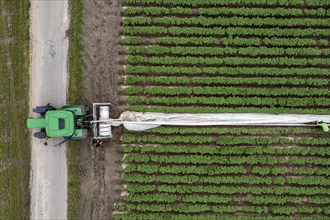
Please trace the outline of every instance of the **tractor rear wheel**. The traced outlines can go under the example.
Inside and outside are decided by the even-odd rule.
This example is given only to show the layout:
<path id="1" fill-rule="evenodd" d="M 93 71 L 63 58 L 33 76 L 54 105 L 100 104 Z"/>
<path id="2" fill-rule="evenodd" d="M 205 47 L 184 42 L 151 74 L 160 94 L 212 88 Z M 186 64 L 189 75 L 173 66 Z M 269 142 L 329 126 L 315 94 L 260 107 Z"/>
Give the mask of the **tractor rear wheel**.
<path id="1" fill-rule="evenodd" d="M 67 105 L 69 106 L 64 106 L 61 108 L 80 108 L 82 113 L 82 116 L 86 115 L 89 110 L 89 108 L 87 106 L 83 105 Z"/>
<path id="2" fill-rule="evenodd" d="M 82 129 L 82 135 L 78 137 L 73 137 L 70 139 L 75 140 L 79 140 L 87 138 L 89 135 L 89 131 L 86 129 Z"/>

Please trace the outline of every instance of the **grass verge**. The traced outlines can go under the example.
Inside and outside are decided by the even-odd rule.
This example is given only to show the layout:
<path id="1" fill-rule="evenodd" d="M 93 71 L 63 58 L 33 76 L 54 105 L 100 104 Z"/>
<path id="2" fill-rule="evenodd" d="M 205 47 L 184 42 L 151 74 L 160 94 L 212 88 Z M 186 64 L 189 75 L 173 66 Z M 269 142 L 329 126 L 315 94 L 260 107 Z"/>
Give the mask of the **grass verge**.
<path id="1" fill-rule="evenodd" d="M 0 135 L 0 213 L 1 219 L 29 219 L 29 185 L 30 163 L 29 133 L 25 124 L 29 111 L 29 18 L 29 9 L 30 5 L 29 0 L 0 0 L 0 87 L 1 89 L 0 98 Z"/>
<path id="2" fill-rule="evenodd" d="M 80 35 L 82 31 L 82 17 L 83 9 L 81 0 L 69 0 L 70 13 L 71 17 L 70 28 L 67 33 L 69 37 L 70 44 L 69 45 L 69 71 L 70 75 L 69 86 L 69 92 L 68 103 L 73 104 L 81 104 L 79 98 L 81 93 L 82 85 L 81 81 L 82 75 L 82 63 L 81 52 L 83 48 L 80 41 Z M 78 163 L 80 151 L 80 142 L 74 141 L 68 142 L 68 210 L 67 215 L 68 219 L 81 219 L 81 189 L 80 191 L 81 182 L 79 172 Z"/>

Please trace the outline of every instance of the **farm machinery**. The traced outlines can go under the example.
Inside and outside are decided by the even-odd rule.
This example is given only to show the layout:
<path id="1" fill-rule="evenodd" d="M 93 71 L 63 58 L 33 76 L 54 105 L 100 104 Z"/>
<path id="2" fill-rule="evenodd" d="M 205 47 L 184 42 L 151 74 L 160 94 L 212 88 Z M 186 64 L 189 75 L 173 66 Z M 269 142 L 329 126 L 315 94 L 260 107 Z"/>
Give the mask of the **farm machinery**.
<path id="1" fill-rule="evenodd" d="M 63 142 L 59 143 L 59 145 L 65 141 L 70 140 L 76 140 L 83 139 L 89 136 L 89 128 L 92 128 L 95 139 L 111 138 L 111 132 L 110 128 L 107 124 L 103 123 L 98 125 L 97 118 L 101 120 L 109 116 L 109 109 L 110 103 L 93 103 L 93 109 L 92 114 L 88 114 L 89 110 L 88 106 L 82 105 L 73 105 L 64 106 L 60 108 L 56 108 L 48 104 L 44 106 L 38 106 L 32 111 L 41 115 L 37 118 L 28 117 L 27 122 L 27 127 L 33 129 L 31 128 L 41 129 L 34 133 L 34 137 L 39 139 L 58 138 L 64 138 Z M 95 113 L 99 110 L 101 116 Z M 99 131 L 98 127 L 101 129 Z"/>
<path id="2" fill-rule="evenodd" d="M 133 112 L 127 111 L 122 113 L 119 118 L 115 119 L 110 118 L 110 103 L 93 103 L 91 114 L 88 114 L 89 108 L 83 105 L 68 106 L 64 106 L 60 108 L 55 108 L 49 104 L 45 106 L 39 106 L 33 109 L 33 112 L 40 114 L 40 118 L 27 118 L 27 128 L 37 128 L 42 130 L 34 133 L 34 137 L 41 139 L 53 138 L 58 137 L 63 137 L 64 141 L 71 140 L 83 139 L 89 136 L 89 130 L 92 130 L 94 140 L 107 139 L 112 137 L 112 126 L 116 126 L 123 125 L 126 129 L 139 131 L 154 128 L 162 125 L 173 126 L 321 126 L 324 132 L 329 132 L 330 115 L 290 114 L 266 114 L 244 113 L 218 113 L 213 114 L 203 113 L 190 114 L 184 113 L 166 113 L 144 112 Z"/>

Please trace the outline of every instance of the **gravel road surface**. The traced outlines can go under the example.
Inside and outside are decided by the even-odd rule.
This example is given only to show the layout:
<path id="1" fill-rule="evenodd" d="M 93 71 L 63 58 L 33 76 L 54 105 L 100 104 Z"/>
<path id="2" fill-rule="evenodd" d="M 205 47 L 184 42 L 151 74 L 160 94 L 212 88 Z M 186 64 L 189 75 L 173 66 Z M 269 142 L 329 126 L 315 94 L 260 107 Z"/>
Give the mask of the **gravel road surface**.
<path id="1" fill-rule="evenodd" d="M 53 106 L 58 107 L 62 106 L 66 104 L 67 83 L 67 62 L 68 40 L 65 33 L 69 26 L 68 4 L 68 0 L 31 0 L 30 16 L 31 20 L 31 25 L 30 29 L 31 39 L 30 92 L 30 105 L 31 111 L 34 106 L 40 105 L 44 105 L 50 102 Z M 53 139 L 48 141 L 48 146 L 44 146 L 42 141 L 32 137 L 31 144 L 31 179 L 30 183 L 31 203 L 31 219 L 66 219 L 67 215 L 67 170 L 66 147 L 65 143 L 58 147 L 53 146 L 62 139 Z M 31 116 L 39 116 L 31 112 Z"/>

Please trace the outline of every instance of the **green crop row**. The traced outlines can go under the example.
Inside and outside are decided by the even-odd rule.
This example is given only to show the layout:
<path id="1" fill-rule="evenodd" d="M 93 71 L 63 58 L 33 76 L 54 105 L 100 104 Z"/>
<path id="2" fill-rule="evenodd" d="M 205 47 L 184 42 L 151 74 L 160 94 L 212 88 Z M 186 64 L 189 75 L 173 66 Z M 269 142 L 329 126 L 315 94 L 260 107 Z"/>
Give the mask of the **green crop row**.
<path id="1" fill-rule="evenodd" d="M 222 137 L 217 140 L 217 144 L 220 145 L 234 145 L 245 144 L 249 145 L 268 144 L 295 144 L 293 143 L 299 144 L 303 144 L 312 146 L 321 145 L 326 145 L 330 144 L 330 140 L 329 140 L 322 138 L 306 138 L 292 139 L 279 137 L 271 138 L 263 137 L 259 137 L 251 139 L 250 137 Z"/>
<path id="2" fill-rule="evenodd" d="M 317 176 L 312 177 L 308 176 L 309 177 L 303 176 L 305 177 L 296 177 L 296 176 L 292 178 L 286 178 L 286 180 L 288 184 L 305 185 L 311 185 L 324 186 L 328 186 L 330 183 L 330 179 L 327 177 L 315 177 Z"/>
<path id="3" fill-rule="evenodd" d="M 129 184 L 127 187 L 127 191 L 131 193 L 144 192 L 144 193 L 153 192 L 165 193 L 186 194 L 197 193 L 220 194 L 226 195 L 239 194 L 246 194 L 250 193 L 254 195 L 287 195 L 300 196 L 305 195 L 309 196 L 314 195 L 330 195 L 330 193 L 328 189 L 324 187 L 313 187 L 291 186 L 278 186 L 274 187 L 270 186 L 226 186 L 222 185 L 218 186 L 210 185 L 203 185 L 199 186 L 195 185 L 171 185 L 157 184 L 157 186 L 153 184 L 152 185 L 144 184 Z"/>
<path id="4" fill-rule="evenodd" d="M 267 167 L 253 166 L 251 169 L 251 173 L 259 175 L 264 176 L 270 173 L 270 169 L 271 168 Z"/>
<path id="5" fill-rule="evenodd" d="M 177 201 L 184 201 L 184 199 L 176 195 L 164 193 L 160 194 L 131 194 L 123 197 L 124 201 L 127 202 L 139 202 L 137 203 L 146 202 L 165 202 L 169 203 Z"/>
<path id="6" fill-rule="evenodd" d="M 307 37 L 311 36 L 326 37 L 330 36 L 330 29 L 308 28 L 304 29 L 284 28 L 257 28 L 237 27 L 217 28 L 195 27 L 168 27 L 168 28 L 160 26 L 124 26 L 123 31 L 124 34 L 130 36 L 147 36 L 164 35 L 181 36 L 179 35 L 186 36 L 230 36 L 228 37 L 237 36 L 249 36 L 274 37 Z"/>
<path id="7" fill-rule="evenodd" d="M 229 202 L 237 202 L 235 203 L 244 202 L 248 202 L 257 205 L 267 205 L 271 204 L 278 205 L 283 205 L 289 203 L 299 204 L 299 203 L 303 202 L 303 199 L 299 197 L 285 196 L 269 196 L 271 195 L 263 196 L 253 196 L 249 198 L 241 197 L 233 197 L 218 195 L 204 195 L 200 196 L 194 195 L 180 195 L 165 193 L 159 193 L 155 194 L 131 194 L 122 198 L 127 202 L 136 202 L 140 203 L 145 202 L 164 202 L 171 203 L 175 202 L 196 203 L 225 204 Z M 315 197 L 308 197 L 308 202 L 314 204 L 329 204 L 330 202 L 329 198 Z"/>
<path id="8" fill-rule="evenodd" d="M 187 174 L 208 175 L 232 174 L 243 174 L 247 173 L 246 169 L 244 167 L 240 166 L 217 167 L 213 167 L 191 166 L 160 166 L 160 167 L 153 165 L 137 164 L 139 165 L 130 165 L 125 168 L 124 172 L 127 174 L 134 172 L 137 172 L 149 174 L 159 173 L 164 174 Z"/>
<path id="9" fill-rule="evenodd" d="M 316 9 L 304 9 L 303 11 L 306 16 L 330 16 L 330 9 L 326 9 L 328 10 L 322 8 L 318 8 Z"/>
<path id="10" fill-rule="evenodd" d="M 196 203 L 219 204 L 225 204 L 229 202 L 240 202 L 244 201 L 249 202 L 253 204 L 260 205 L 267 205 L 271 204 L 278 205 L 283 205 L 288 203 L 292 203 L 296 204 L 304 201 L 300 197 L 277 196 L 266 196 L 262 197 L 258 196 L 251 197 L 250 199 L 246 199 L 238 197 L 233 197 L 213 195 L 205 195 L 201 196 L 191 195 L 182 196 L 171 194 L 164 193 L 162 194 L 157 194 L 153 195 L 147 194 L 135 194 L 124 197 L 124 201 L 131 203 L 149 203 L 154 202 L 167 204 L 177 202 L 191 203 L 196 204 Z M 266 213 L 269 209 L 267 207 L 253 206 L 243 206 L 243 211 L 248 212 Z M 314 213 L 312 212 L 321 213 L 323 208 L 317 207 L 318 208 L 307 207 L 302 208 L 295 211 L 298 212 L 305 212 Z M 328 200 L 320 197 L 310 197 L 319 205 L 318 201 L 329 202 Z M 275 210 L 278 211 L 280 207 L 276 206 Z"/>
<path id="11" fill-rule="evenodd" d="M 286 56 L 284 55 L 291 56 L 318 56 L 322 55 L 326 56 L 330 55 L 330 49 L 324 49 L 324 50 L 312 48 L 278 48 L 274 47 L 270 48 L 266 47 L 248 47 L 246 48 L 241 48 L 237 49 L 237 54 L 239 55 L 252 56 Z"/>
<path id="12" fill-rule="evenodd" d="M 327 114 L 330 112 L 330 108 L 295 108 L 273 107 L 234 107 L 236 108 L 230 107 L 226 107 L 196 106 L 153 106 L 137 105 L 132 106 L 128 106 L 127 110 L 131 111 L 152 112 L 178 113 L 272 113 L 270 114 L 279 113 L 283 113 L 290 114 L 288 113 L 301 114 Z"/>
<path id="13" fill-rule="evenodd" d="M 123 37 L 121 41 L 121 44 L 126 45 L 137 45 L 145 43 L 145 39 L 140 37 Z"/>
<path id="14" fill-rule="evenodd" d="M 269 37 L 271 38 L 266 37 L 262 39 L 254 37 L 245 38 L 239 37 L 225 37 L 220 39 L 213 37 L 160 37 L 156 39 L 156 43 L 160 45 L 204 45 L 221 45 L 228 46 L 232 45 L 239 46 L 256 46 L 263 45 L 291 47 L 292 46 L 297 46 L 301 47 L 308 46 L 329 46 L 328 40 L 324 39 L 316 40 L 308 38 L 285 38 Z M 136 45 L 146 43 L 149 41 L 145 39 L 138 37 L 127 37 L 122 40 L 122 44 L 129 45 Z"/>
<path id="15" fill-rule="evenodd" d="M 145 185 L 134 184 L 130 184 L 126 186 L 127 191 L 131 194 L 140 193 L 145 193 L 154 192 L 156 190 L 156 186 L 154 185 L 149 185 L 143 184 Z"/>
<path id="16" fill-rule="evenodd" d="M 296 207 L 284 206 L 286 207 L 280 206 L 274 206 L 272 207 L 272 211 L 274 214 L 283 215 L 291 215 L 295 213 L 304 213 L 311 214 L 317 212 L 315 213 L 319 213 L 326 212 L 320 208 L 309 207 L 299 206 L 301 207 Z"/>
<path id="17" fill-rule="evenodd" d="M 319 129 L 313 128 L 286 128 L 282 127 L 270 128 L 246 128 L 236 127 L 232 128 L 216 127 L 180 127 L 163 126 L 143 131 L 138 131 L 146 133 L 164 134 L 170 135 L 175 134 L 182 134 L 186 135 L 189 134 L 218 135 L 282 135 L 298 135 L 315 134 L 319 134 Z M 134 133 L 136 131 L 128 131 Z"/>
<path id="18" fill-rule="evenodd" d="M 269 38 L 265 37 L 262 42 L 266 45 L 279 46 L 313 46 L 317 45 L 324 46 L 328 46 L 329 44 L 327 40 L 325 39 L 321 39 L 317 41 L 309 38 L 275 38 Z"/>
<path id="19" fill-rule="evenodd" d="M 292 171 L 290 173 L 289 170 L 285 167 L 275 167 L 271 169 L 268 167 L 260 167 L 256 166 L 251 169 L 251 171 L 252 173 L 260 175 L 267 175 L 271 173 L 271 174 L 276 175 L 283 175 L 291 173 L 291 174 L 296 175 L 324 175 L 328 176 L 330 175 L 330 171 L 328 167 L 316 169 L 314 166 L 314 168 L 308 167 L 292 167 Z M 292 152 L 293 154 L 295 153 L 293 152 Z"/>
<path id="20" fill-rule="evenodd" d="M 240 165 L 244 164 L 255 165 L 270 165 L 281 164 L 300 165 L 304 164 L 325 166 L 330 165 L 330 161 L 324 158 L 316 157 L 306 158 L 290 156 L 287 161 L 284 157 L 260 156 L 232 156 L 202 155 L 188 155 L 184 156 L 174 155 L 167 156 L 161 155 L 149 155 L 151 156 L 143 155 L 135 155 L 131 154 L 126 156 L 123 162 L 128 163 L 146 163 L 150 162 L 161 163 L 189 164 L 198 165 L 208 165 L 212 164 L 223 165 Z"/>
<path id="21" fill-rule="evenodd" d="M 145 27 L 131 27 L 125 26 L 123 29 L 123 33 L 126 35 L 134 36 L 135 35 L 150 35 L 165 34 L 167 33 L 167 29 L 164 27 L 157 27 L 153 26 Z"/>
<path id="22" fill-rule="evenodd" d="M 310 97 L 321 96 L 326 96 L 330 93 L 330 89 L 324 88 L 304 88 L 286 87 L 276 88 L 254 87 L 232 87 L 228 86 L 204 87 L 197 86 L 191 87 L 185 87 L 181 85 L 177 87 L 171 87 L 171 90 L 164 86 L 154 86 L 142 88 L 139 86 L 130 86 L 124 89 L 126 95 L 154 95 L 175 96 L 208 95 L 217 95 L 221 96 L 225 95 L 238 96 L 254 96 L 265 97 L 288 96 Z"/>
<path id="23" fill-rule="evenodd" d="M 129 205 L 124 205 L 123 210 L 133 211 L 146 212 L 161 212 L 168 211 L 182 213 L 196 213 L 210 211 L 211 207 L 207 205 L 197 205 L 183 204 L 179 205 L 163 204 L 137 204 L 139 205 L 131 204 L 127 204 Z"/>
<path id="24" fill-rule="evenodd" d="M 150 25 L 152 20 L 150 19 L 152 18 L 141 16 L 137 16 L 132 18 L 127 18 L 122 21 L 124 22 L 122 22 L 124 26 L 133 25 L 131 26 L 140 25 Z"/>
<path id="25" fill-rule="evenodd" d="M 330 204 L 330 198 L 326 197 L 309 197 L 307 201 L 310 203 L 321 204 Z"/>
<path id="26" fill-rule="evenodd" d="M 196 37 L 192 37 L 188 38 L 182 37 L 161 37 L 156 39 L 156 43 L 158 44 L 173 45 L 185 45 L 189 44 L 196 45 L 223 45 L 227 46 L 229 45 L 252 46 L 256 46 L 260 45 L 260 39 L 258 38 L 242 38 L 238 37 L 232 38 L 233 37 L 218 39 L 220 38 L 208 37 L 202 37 L 204 38 Z"/>
<path id="27" fill-rule="evenodd" d="M 327 10 L 323 8 L 313 9 L 307 9 L 289 8 L 285 8 L 281 7 L 277 8 L 266 8 L 254 7 L 256 8 L 244 7 L 234 8 L 222 7 L 216 8 L 218 7 L 213 7 L 211 8 L 198 8 L 198 14 L 200 15 L 209 16 L 230 15 L 243 16 L 266 17 L 272 17 L 301 16 L 307 15 L 320 16 L 329 16 L 330 12 L 330 10 Z"/>
<path id="28" fill-rule="evenodd" d="M 189 137 L 175 136 L 171 136 L 170 138 L 157 136 L 146 136 L 148 135 L 142 136 L 137 136 L 123 135 L 122 137 L 122 141 L 125 143 L 144 142 L 158 143 L 169 144 L 180 142 L 178 143 L 188 143 L 197 144 L 210 143 L 214 141 L 212 137 L 198 136 Z"/>
<path id="29" fill-rule="evenodd" d="M 126 0 L 126 3 L 133 5 L 158 5 L 181 6 L 190 7 L 203 6 L 207 6 L 211 7 L 216 6 L 230 6 L 234 5 L 237 6 L 241 6 L 241 0 L 233 0 L 229 1 L 225 0 L 209 0 L 205 1 L 201 0 L 184 0 L 186 1 L 178 0 Z M 325 7 L 330 5 L 330 2 L 327 0 L 309 0 L 305 2 L 304 0 L 289 0 L 291 1 L 283 0 L 244 0 L 244 5 L 263 6 L 298 6 L 303 7 L 301 6 L 318 7 Z"/>
<path id="30" fill-rule="evenodd" d="M 258 38 L 242 38 L 238 37 L 232 38 L 233 37 L 225 38 L 221 39 L 213 37 L 206 37 L 202 38 L 198 37 L 191 37 L 187 38 L 183 37 L 160 37 L 156 39 L 156 43 L 162 45 L 224 45 L 226 46 L 231 45 L 252 46 L 256 46 L 260 45 L 260 39 Z M 145 43 L 149 43 L 148 40 L 140 37 L 126 37 L 122 40 L 122 44 L 127 45 L 136 45 Z M 316 41 L 312 40 L 306 39 L 305 44 L 312 45 L 316 45 Z M 303 40 L 301 44 L 304 44 Z"/>
<path id="31" fill-rule="evenodd" d="M 146 75 L 150 74 L 169 75 L 180 75 L 184 74 L 191 75 L 200 75 L 198 74 L 213 75 L 229 76 L 236 75 L 245 75 L 262 76 L 266 75 L 273 76 L 313 76 L 313 77 L 318 75 L 322 76 L 326 76 L 330 75 L 330 69 L 312 68 L 290 68 L 268 67 L 213 67 L 177 67 L 169 65 L 170 66 L 143 66 L 139 65 L 135 66 L 128 65 L 125 72 L 129 75 Z"/>
<path id="32" fill-rule="evenodd" d="M 143 47 L 131 46 L 128 49 L 128 53 L 133 55 L 134 54 L 160 55 L 168 54 L 185 56 L 188 55 L 204 55 L 208 56 L 221 55 L 232 55 L 257 56 L 319 56 L 323 55 L 326 56 L 330 55 L 330 49 L 302 48 L 290 48 L 268 47 L 247 47 L 243 48 L 221 47 L 186 47 L 182 47 L 178 46 L 174 47 L 165 47 L 156 45 L 154 46 Z"/>
<path id="33" fill-rule="evenodd" d="M 191 8 L 175 7 L 171 8 L 161 7 L 129 7 L 124 10 L 124 16 L 132 16 L 144 14 L 148 16 L 156 16 L 172 14 L 173 15 L 191 15 L 193 14 L 193 10 Z"/>
<path id="34" fill-rule="evenodd" d="M 283 36 L 287 37 L 290 36 L 295 37 L 316 36 L 329 36 L 330 34 L 330 29 L 324 29 L 312 28 L 304 29 L 282 28 L 256 28 L 234 27 L 230 27 L 225 29 L 225 33 L 230 36 L 248 36 L 252 35 L 257 36 L 274 37 Z M 180 33 L 181 30 L 179 28 L 178 32 Z M 214 33 L 215 36 L 218 33 Z M 213 35 L 213 33 L 210 34 Z"/>
<path id="35" fill-rule="evenodd" d="M 323 8 L 313 9 L 283 8 L 285 7 L 271 8 L 245 7 L 236 8 L 220 7 L 213 7 L 211 8 L 198 8 L 196 14 L 196 15 L 211 16 L 227 15 L 246 16 L 271 17 L 299 16 L 304 16 L 308 15 L 315 16 L 330 16 L 330 11 Z M 124 14 L 126 16 L 134 16 L 144 14 L 148 16 L 153 16 L 170 15 L 168 14 L 177 15 L 192 15 L 194 11 L 190 8 L 174 7 L 175 8 L 157 7 L 129 7 L 125 9 Z"/>
<path id="36" fill-rule="evenodd" d="M 260 204 L 264 205 L 273 204 L 282 205 L 288 203 L 301 203 L 302 201 L 302 199 L 298 197 L 279 196 L 278 196 L 254 196 L 250 198 L 247 201 L 253 204 Z"/>
<path id="37" fill-rule="evenodd" d="M 271 204 L 282 205 L 288 203 L 299 203 L 303 202 L 303 199 L 301 197 L 297 197 L 279 196 L 254 196 L 246 200 L 248 202 L 259 205 L 266 205 Z M 325 198 L 317 197 L 308 197 L 308 201 L 309 203 L 318 204 L 327 204 L 329 203 L 329 199 Z"/>
<path id="38" fill-rule="evenodd" d="M 167 145 L 154 147 L 152 146 L 145 146 L 141 147 L 137 146 L 126 145 L 122 147 L 122 151 L 126 153 L 138 152 L 143 154 L 150 153 L 162 153 L 181 154 L 185 153 L 187 154 L 210 155 L 265 155 L 269 154 L 274 155 L 290 155 L 313 156 L 317 155 L 322 156 L 330 156 L 330 150 L 326 147 L 300 147 L 292 146 L 289 148 L 285 147 L 281 148 L 275 148 L 259 146 L 247 147 L 235 147 L 213 146 L 193 146 L 195 147 L 180 145 Z M 298 171 L 293 170 L 293 172 L 297 172 L 299 175 Z M 325 170 L 321 172 L 327 172 Z"/>
<path id="39" fill-rule="evenodd" d="M 220 204 L 229 202 L 233 201 L 237 201 L 238 202 L 243 200 L 242 198 L 236 197 L 236 198 L 226 196 L 212 195 L 202 195 L 204 196 L 188 195 L 182 196 L 173 194 L 163 193 L 160 193 L 156 194 L 134 194 L 126 196 L 123 199 L 127 202 L 140 202 L 138 203 L 145 202 L 166 202 L 170 203 L 175 202 L 198 203 L 207 203 Z"/>
<path id="40" fill-rule="evenodd" d="M 175 165 L 168 166 L 160 166 L 152 165 L 138 164 L 136 165 L 130 165 L 125 168 L 124 172 L 127 174 L 135 172 L 149 174 L 158 174 L 156 173 L 165 174 L 186 174 L 207 175 L 209 176 L 225 174 L 245 174 L 248 172 L 245 167 L 239 166 L 227 166 L 217 167 L 195 166 L 183 165 L 179 166 Z M 287 174 L 298 175 L 323 175 L 330 176 L 330 169 L 326 167 L 320 168 L 319 169 L 308 167 L 293 167 L 291 172 L 285 167 L 276 167 L 272 168 L 266 167 L 255 166 L 251 168 L 251 173 L 263 176 L 268 174 L 275 175 L 283 175 Z"/>
<path id="41" fill-rule="evenodd" d="M 191 66 L 198 65 L 223 65 L 238 66 L 243 65 L 247 66 L 256 65 L 268 65 L 275 66 L 279 65 L 284 66 L 314 66 L 318 67 L 319 66 L 330 65 L 330 59 L 320 58 L 316 58 L 310 59 L 302 58 L 282 57 L 266 58 L 254 57 L 256 58 L 244 57 L 197 57 L 187 56 L 183 57 L 167 56 L 161 57 L 153 56 L 147 57 L 135 55 L 129 55 L 126 60 L 127 64 L 134 64 L 169 65 L 187 65 Z"/>
<path id="42" fill-rule="evenodd" d="M 330 168 L 326 167 L 318 169 L 305 167 L 294 167 L 292 170 L 292 174 L 297 175 L 323 175 L 330 176 Z"/>
<path id="43" fill-rule="evenodd" d="M 258 215 L 260 216 L 250 215 L 246 216 L 240 215 L 235 215 L 234 219 L 232 215 L 216 214 L 180 214 L 176 214 L 170 213 L 172 214 L 165 213 L 167 214 L 153 213 L 133 213 L 135 214 L 129 213 L 119 213 L 114 215 L 114 220 L 134 220 L 138 219 L 149 220 L 161 219 L 174 220 L 179 220 L 177 219 L 184 220 L 234 220 L 232 219 L 239 220 L 292 220 L 292 216 L 278 215 Z M 299 216 L 298 220 L 323 220 L 327 218 L 324 216 L 311 215 L 313 216 Z"/>
<path id="44" fill-rule="evenodd" d="M 175 204 L 130 204 L 116 207 L 120 210 L 124 211 L 123 210 L 143 212 L 166 212 L 189 213 L 201 213 L 206 212 L 211 213 L 209 212 L 220 213 L 233 213 L 239 210 L 237 206 L 212 205 L 200 204 L 193 205 L 188 203 L 188 204 L 183 203 L 179 205 Z M 321 209 L 323 208 L 304 207 L 280 206 L 275 206 L 270 210 L 275 214 L 280 214 L 289 215 L 295 213 L 306 213 L 310 214 L 315 213 L 322 213 L 328 211 Z M 256 206 L 258 207 L 252 206 L 244 206 L 241 211 L 245 212 L 260 213 L 268 213 L 268 207 L 264 206 L 265 207 Z"/>
<path id="45" fill-rule="evenodd" d="M 219 106 L 246 106 L 279 107 L 318 107 L 322 106 L 327 107 L 328 105 L 328 98 L 293 98 L 281 98 L 247 97 L 225 97 L 227 98 L 219 97 L 154 97 L 132 96 L 127 97 L 127 102 L 132 105 L 136 104 L 153 105 L 171 106 L 173 105 L 177 106 L 188 105 L 196 105 Z"/>
<path id="46" fill-rule="evenodd" d="M 234 206 L 223 206 L 199 204 L 183 204 L 183 203 L 178 205 L 176 204 L 133 204 L 123 205 L 125 206 L 119 209 L 131 211 L 148 212 L 167 212 L 190 213 L 212 212 L 219 213 L 231 213 L 236 212 L 236 207 Z"/>
<path id="47" fill-rule="evenodd" d="M 137 16 L 135 17 L 131 17 L 124 19 L 123 23 L 125 26 L 146 25 L 155 25 L 178 26 L 193 26 L 212 27 L 210 26 L 225 27 L 245 26 L 258 27 L 268 26 L 277 27 L 328 27 L 330 26 L 330 19 L 321 19 L 303 18 L 305 19 L 297 18 L 275 18 L 271 17 L 263 18 L 232 17 L 229 18 L 225 17 L 206 17 L 202 16 L 190 18 L 182 17 L 169 16 L 150 18 L 152 17 Z"/>
<path id="48" fill-rule="evenodd" d="M 180 76 L 158 77 L 154 77 L 132 76 L 126 76 L 126 83 L 130 85 L 142 84 L 146 84 L 150 85 L 154 84 L 167 85 L 179 84 L 180 85 L 247 85 L 251 84 L 260 86 L 261 85 L 286 85 L 291 86 L 295 85 L 316 86 L 325 86 L 329 84 L 329 82 L 327 79 L 311 78 L 275 77 L 248 77 L 250 78 L 242 77 L 193 77 L 189 78 L 185 76 Z"/>

